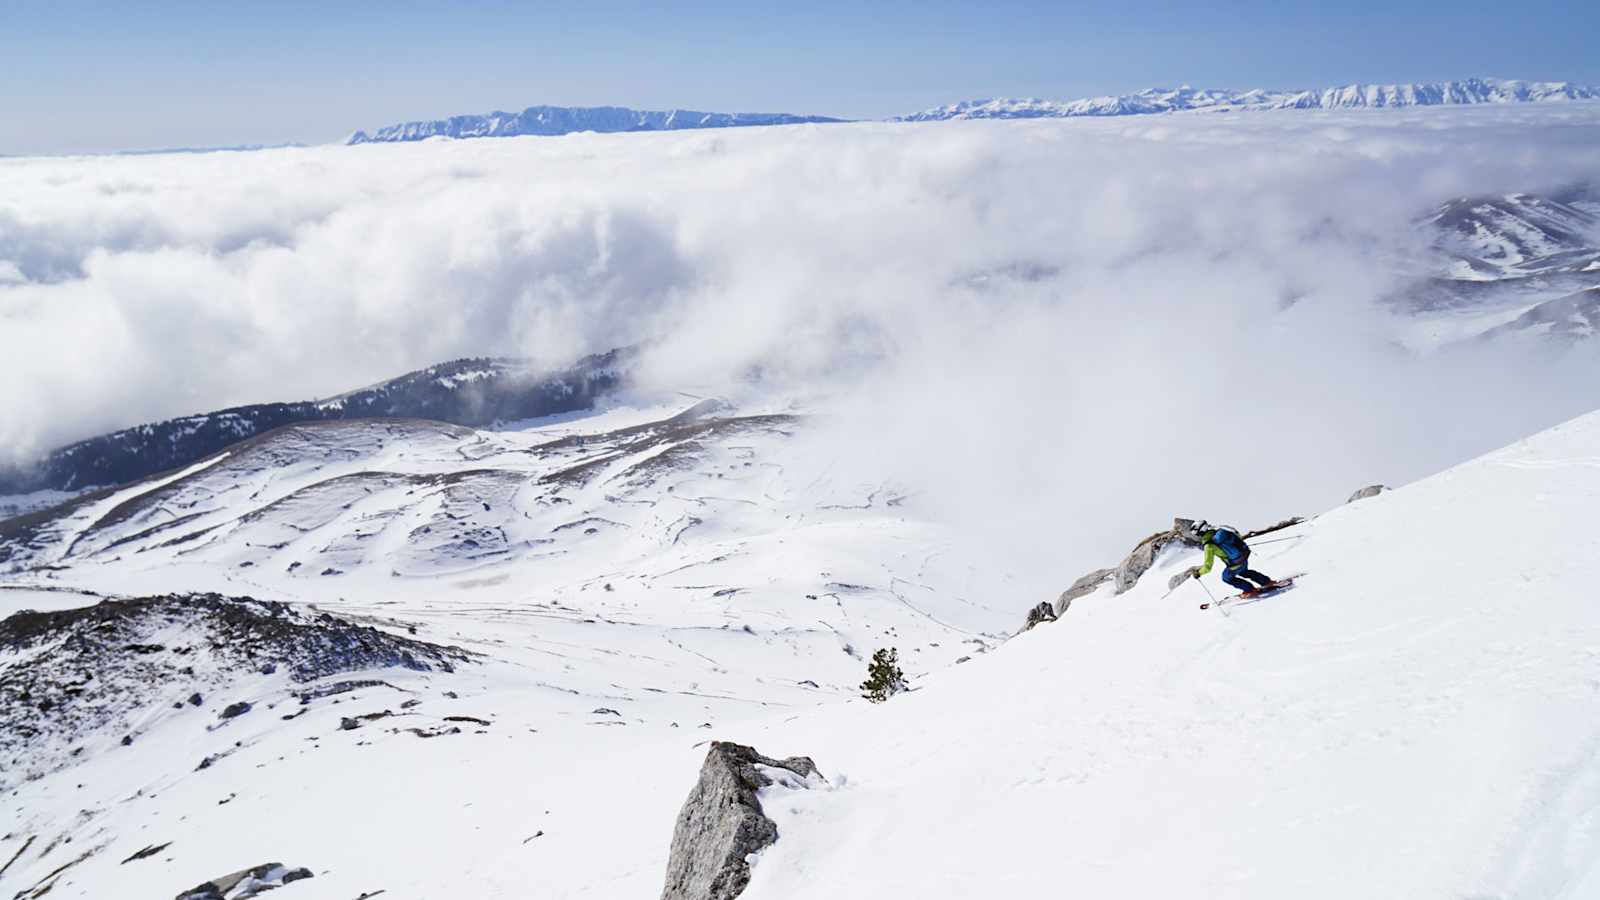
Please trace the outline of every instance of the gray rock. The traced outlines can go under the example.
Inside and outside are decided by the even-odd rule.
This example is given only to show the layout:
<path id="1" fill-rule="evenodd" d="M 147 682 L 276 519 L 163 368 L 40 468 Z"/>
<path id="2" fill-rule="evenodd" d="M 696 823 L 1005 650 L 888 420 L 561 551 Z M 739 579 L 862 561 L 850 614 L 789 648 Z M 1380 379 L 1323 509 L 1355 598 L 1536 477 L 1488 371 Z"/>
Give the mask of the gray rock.
<path id="1" fill-rule="evenodd" d="M 209 881 L 177 896 L 176 900 L 247 900 L 263 892 L 301 880 L 312 878 L 314 874 L 305 868 L 290 869 L 279 863 L 266 863 Z"/>
<path id="2" fill-rule="evenodd" d="M 715 740 L 711 745 L 696 784 L 679 814 L 673 836 L 662 900 L 731 900 L 742 892 L 751 879 L 747 857 L 773 844 L 778 836 L 776 825 L 763 814 L 756 791 L 773 783 L 757 766 L 785 769 L 803 778 L 818 772 L 808 757 L 792 757 L 781 761 L 764 757 L 751 747 Z"/>
<path id="3" fill-rule="evenodd" d="M 1134 549 L 1113 571 L 1116 594 L 1121 594 L 1132 588 L 1166 548 L 1175 543 L 1199 546 L 1200 539 L 1193 531 L 1191 520 L 1175 519 L 1173 529 L 1154 534 L 1140 542 Z"/>
<path id="4" fill-rule="evenodd" d="M 1050 618 L 1041 618 L 1039 606 L 1031 610 L 1024 631 L 1043 621 L 1049 621 L 1064 615 L 1074 600 L 1092 593 L 1109 580 L 1113 582 L 1114 593 L 1121 594 L 1132 588 L 1143 574 L 1151 568 L 1164 550 L 1176 543 L 1199 547 L 1202 538 L 1194 531 L 1195 520 L 1175 518 L 1172 529 L 1151 535 L 1142 541 L 1116 567 L 1095 570 L 1077 579 L 1056 601 Z"/>
<path id="5" fill-rule="evenodd" d="M 1054 621 L 1057 617 L 1053 607 L 1048 601 L 1042 601 L 1030 610 L 1022 630 L 1026 631 L 1043 622 Z"/>
<path id="6" fill-rule="evenodd" d="M 224 719 L 230 719 L 249 712 L 252 708 L 252 704 L 246 701 L 238 701 L 228 706 L 219 714 L 219 718 Z"/>
<path id="7" fill-rule="evenodd" d="M 1390 490 L 1387 486 L 1380 484 L 1374 484 L 1360 489 L 1353 493 L 1346 502 L 1349 503 L 1375 496 L 1385 491 Z"/>
<path id="8" fill-rule="evenodd" d="M 1053 611 L 1056 617 L 1063 615 L 1075 599 L 1092 593 L 1113 576 L 1114 570 L 1109 568 L 1096 570 L 1081 577 L 1067 590 L 1060 595 L 1055 604 Z"/>

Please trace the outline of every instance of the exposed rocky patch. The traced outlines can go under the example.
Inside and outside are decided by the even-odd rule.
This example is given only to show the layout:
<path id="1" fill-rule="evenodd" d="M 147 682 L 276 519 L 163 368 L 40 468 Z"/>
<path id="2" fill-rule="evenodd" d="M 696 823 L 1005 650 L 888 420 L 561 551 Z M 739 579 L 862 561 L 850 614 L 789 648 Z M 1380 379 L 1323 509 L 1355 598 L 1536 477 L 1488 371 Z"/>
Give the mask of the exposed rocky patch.
<path id="1" fill-rule="evenodd" d="M 1042 601 L 1029 611 L 1022 630 L 1026 631 L 1044 622 L 1054 621 L 1057 617 L 1053 606 L 1047 601 Z"/>
<path id="2" fill-rule="evenodd" d="M 793 757 L 779 761 L 761 755 L 752 747 L 714 740 L 711 745 L 696 784 L 680 812 L 674 832 L 662 900 L 730 900 L 740 894 L 750 881 L 749 856 L 773 844 L 778 838 L 777 826 L 762 811 L 758 792 L 781 778 L 795 787 L 805 786 L 813 776 L 821 780 L 814 763 L 809 757 Z"/>
<path id="3" fill-rule="evenodd" d="M 1113 570 L 1112 576 L 1117 594 L 1124 593 L 1136 585 L 1139 579 L 1154 563 L 1164 550 L 1173 545 L 1200 546 L 1200 540 L 1193 530 L 1194 520 L 1175 518 L 1173 527 L 1165 531 L 1156 533 L 1141 541 Z"/>
<path id="4" fill-rule="evenodd" d="M 1055 618 L 1065 613 L 1075 599 L 1092 593 L 1113 576 L 1115 570 L 1107 568 L 1095 570 L 1077 579 L 1072 586 L 1062 593 L 1056 602 L 1054 608 Z"/>
<path id="5" fill-rule="evenodd" d="M 292 682 L 307 682 L 338 673 L 386 668 L 449 672 L 471 657 L 464 651 L 397 636 L 324 613 L 306 612 L 286 604 L 210 594 L 190 594 L 103 601 L 93 606 L 54 612 L 21 611 L 0 622 L 0 761 L 0 788 L 60 768 L 86 747 L 97 748 L 127 734 L 136 711 L 158 706 L 166 716 L 189 716 L 211 696 L 219 703 L 209 720 L 220 726 L 252 709 L 252 700 L 227 696 L 229 686 L 245 675 L 258 676 L 270 665 Z"/>
<path id="6" fill-rule="evenodd" d="M 315 876 L 305 867 L 291 869 L 277 862 L 263 864 L 206 882 L 177 896 L 176 900 L 247 900 L 263 892 Z"/>
<path id="7" fill-rule="evenodd" d="M 1352 493 L 1345 503 L 1352 503 L 1357 501 L 1375 496 L 1390 489 L 1386 485 L 1378 484 L 1368 486 L 1364 487 Z"/>

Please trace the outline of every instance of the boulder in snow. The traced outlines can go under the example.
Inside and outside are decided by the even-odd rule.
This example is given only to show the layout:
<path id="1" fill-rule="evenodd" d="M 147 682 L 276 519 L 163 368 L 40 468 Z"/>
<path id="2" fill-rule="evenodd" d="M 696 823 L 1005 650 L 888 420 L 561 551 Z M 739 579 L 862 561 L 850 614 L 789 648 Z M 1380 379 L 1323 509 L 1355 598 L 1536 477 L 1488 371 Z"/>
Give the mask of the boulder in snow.
<path id="1" fill-rule="evenodd" d="M 245 900 L 256 896 L 262 892 L 284 886 L 295 881 L 312 878 L 313 874 L 306 867 L 291 869 L 279 863 L 266 863 L 209 881 L 178 895 L 176 900 Z"/>
<path id="2" fill-rule="evenodd" d="M 748 857 L 777 841 L 777 826 L 763 813 L 757 792 L 780 779 L 792 786 L 802 786 L 819 773 L 808 756 L 776 760 L 761 755 L 752 747 L 714 740 L 702 767 L 700 776 L 680 812 L 672 840 L 665 885 L 661 900 L 731 900 L 742 892 L 751 878 Z"/>
<path id="3" fill-rule="evenodd" d="M 1055 603 L 1054 612 L 1056 617 L 1063 615 L 1075 599 L 1092 593 L 1096 590 L 1114 574 L 1114 570 L 1108 568 L 1095 570 L 1077 579 L 1072 586 L 1062 593 Z"/>
<path id="4" fill-rule="evenodd" d="M 1132 588 L 1143 573 L 1153 566 L 1156 560 L 1165 549 L 1175 543 L 1198 546 L 1201 539 L 1194 533 L 1192 520 L 1175 518 L 1172 529 L 1154 534 L 1140 542 L 1134 549 L 1113 571 L 1116 593 L 1121 594 Z"/>
<path id="5" fill-rule="evenodd" d="M 1022 631 L 1029 630 L 1035 626 L 1044 622 L 1054 621 L 1057 617 L 1052 604 L 1047 601 L 1042 601 L 1029 611 Z"/>
<path id="6" fill-rule="evenodd" d="M 1374 484 L 1362 488 L 1356 491 L 1348 498 L 1347 503 L 1352 503 L 1359 500 L 1375 496 L 1385 491 L 1390 490 L 1386 485 L 1378 484 Z"/>

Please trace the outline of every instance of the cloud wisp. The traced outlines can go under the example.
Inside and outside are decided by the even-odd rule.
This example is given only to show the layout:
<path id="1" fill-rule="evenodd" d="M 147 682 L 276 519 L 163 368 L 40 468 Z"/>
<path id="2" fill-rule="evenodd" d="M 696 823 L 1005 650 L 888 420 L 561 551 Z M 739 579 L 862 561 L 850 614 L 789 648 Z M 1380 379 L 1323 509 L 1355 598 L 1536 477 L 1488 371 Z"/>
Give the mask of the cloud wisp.
<path id="1" fill-rule="evenodd" d="M 241 154 L 0 160 L 0 347 L 7 364 L 0 404 L 0 448 L 12 461 L 114 427 L 239 403 L 324 396 L 454 356 L 528 354 L 557 365 L 585 353 L 651 339 L 644 377 L 659 384 L 715 384 L 757 368 L 775 389 L 831 394 L 830 452 L 860 478 L 896 477 L 951 519 L 979 523 L 1016 560 L 1102 559 L 1172 511 L 1253 521 L 1331 503 L 1362 482 L 1413 478 L 1593 406 L 1599 352 L 1490 346 L 1419 356 L 1396 346 L 1391 312 L 1380 303 L 1427 252 L 1414 217 L 1454 195 L 1543 189 L 1594 176 L 1600 105 L 1564 107 L 811 127 L 272 150 Z"/>

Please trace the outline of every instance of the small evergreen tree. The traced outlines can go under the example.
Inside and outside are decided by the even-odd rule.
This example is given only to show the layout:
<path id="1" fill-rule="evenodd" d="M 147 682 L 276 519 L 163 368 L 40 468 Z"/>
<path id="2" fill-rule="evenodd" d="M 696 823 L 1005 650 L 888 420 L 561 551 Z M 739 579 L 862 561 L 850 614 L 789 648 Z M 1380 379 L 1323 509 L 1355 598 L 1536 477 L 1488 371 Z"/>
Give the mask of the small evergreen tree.
<path id="1" fill-rule="evenodd" d="M 907 689 L 903 672 L 898 665 L 897 648 L 892 648 L 875 650 L 868 668 L 868 678 L 861 684 L 862 696 L 874 703 L 881 703 L 893 695 Z"/>

